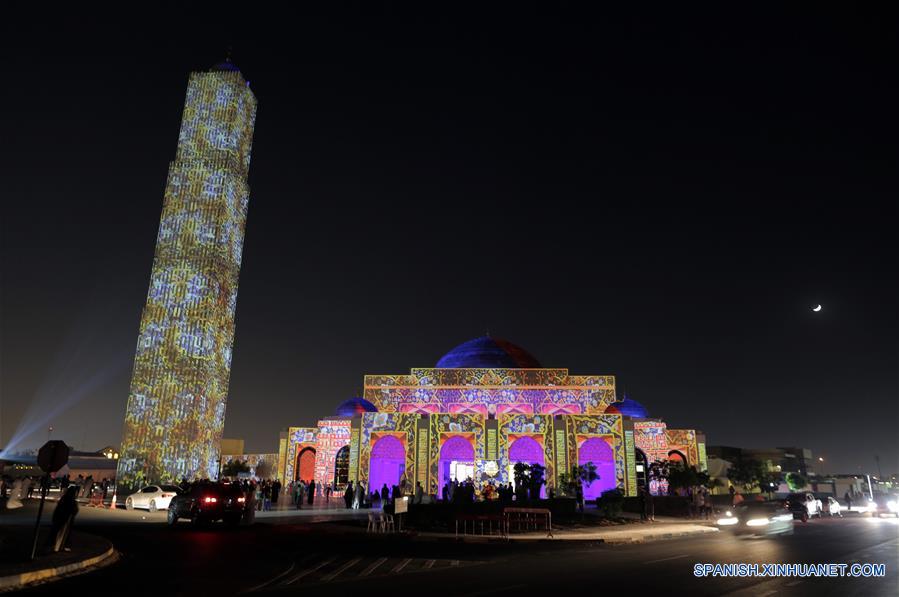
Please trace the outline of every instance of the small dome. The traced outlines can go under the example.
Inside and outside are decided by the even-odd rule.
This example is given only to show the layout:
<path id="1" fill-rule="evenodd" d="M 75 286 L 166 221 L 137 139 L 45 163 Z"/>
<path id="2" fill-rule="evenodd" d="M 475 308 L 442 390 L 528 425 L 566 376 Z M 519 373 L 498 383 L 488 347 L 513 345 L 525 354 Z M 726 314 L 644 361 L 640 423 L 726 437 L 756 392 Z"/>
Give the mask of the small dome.
<path id="1" fill-rule="evenodd" d="M 631 399 L 625 395 L 623 400 L 611 404 L 605 411 L 606 413 L 619 414 L 635 418 L 648 418 L 649 414 L 645 407 L 640 403 Z"/>
<path id="2" fill-rule="evenodd" d="M 353 398 L 344 401 L 336 408 L 336 415 L 343 417 L 351 417 L 360 415 L 366 412 L 377 412 L 377 408 L 370 402 L 362 398 Z"/>
<path id="3" fill-rule="evenodd" d="M 437 363 L 436 368 L 542 368 L 541 364 L 528 352 L 508 341 L 488 336 L 483 336 L 463 343 L 457 346 L 444 355 Z"/>
<path id="4" fill-rule="evenodd" d="M 237 66 L 231 62 L 230 58 L 226 58 L 225 61 L 219 63 L 210 68 L 210 71 L 215 72 L 240 72 Z"/>

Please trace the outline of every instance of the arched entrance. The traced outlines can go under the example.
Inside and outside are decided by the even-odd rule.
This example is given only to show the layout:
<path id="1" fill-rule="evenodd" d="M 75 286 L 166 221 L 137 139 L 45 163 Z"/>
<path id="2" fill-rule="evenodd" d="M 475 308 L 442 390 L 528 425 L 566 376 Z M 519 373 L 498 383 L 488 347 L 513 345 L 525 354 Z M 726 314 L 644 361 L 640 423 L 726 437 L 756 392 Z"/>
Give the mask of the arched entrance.
<path id="1" fill-rule="evenodd" d="M 474 477 L 475 456 L 473 447 L 468 439 L 462 436 L 453 436 L 445 441 L 441 449 L 438 464 L 438 473 L 439 477 L 438 494 L 442 496 L 442 490 L 445 484 L 453 480 L 461 482 Z"/>
<path id="2" fill-rule="evenodd" d="M 310 447 L 306 447 L 301 450 L 297 456 L 294 470 L 295 474 L 294 480 L 301 480 L 308 482 L 314 478 L 315 470 L 315 460 L 316 452 L 314 448 Z"/>
<path id="3" fill-rule="evenodd" d="M 636 455 L 636 481 L 638 487 L 648 488 L 649 474 L 649 469 L 647 456 L 640 448 L 635 449 Z"/>
<path id="4" fill-rule="evenodd" d="M 583 490 L 585 500 L 592 500 L 598 498 L 605 491 L 613 489 L 617 486 L 617 478 L 613 450 L 605 439 L 598 437 L 586 439 L 578 449 L 578 464 L 583 466 L 590 462 L 594 463 L 599 478 L 588 485 L 584 483 Z"/>
<path id="5" fill-rule="evenodd" d="M 683 466 L 687 466 L 688 464 L 687 460 L 683 453 L 677 450 L 673 450 L 668 453 L 668 458 L 669 462 Z"/>
<path id="6" fill-rule="evenodd" d="M 385 483 L 390 490 L 393 485 L 399 485 L 405 469 L 405 448 L 400 438 L 390 435 L 379 438 L 372 447 L 369 465 L 369 483 L 367 489 L 371 491 L 379 490 Z"/>
<path id="7" fill-rule="evenodd" d="M 339 449 L 335 455 L 334 486 L 335 490 L 345 487 L 349 480 L 349 444 Z"/>
<path id="8" fill-rule="evenodd" d="M 519 437 L 509 446 L 509 462 L 508 471 L 509 479 L 515 486 L 514 475 L 514 464 L 521 462 L 528 464 L 538 464 L 545 467 L 545 462 L 542 447 L 536 440 L 530 437 Z M 541 486 L 540 494 L 541 498 L 545 497 L 546 491 L 546 485 Z"/>

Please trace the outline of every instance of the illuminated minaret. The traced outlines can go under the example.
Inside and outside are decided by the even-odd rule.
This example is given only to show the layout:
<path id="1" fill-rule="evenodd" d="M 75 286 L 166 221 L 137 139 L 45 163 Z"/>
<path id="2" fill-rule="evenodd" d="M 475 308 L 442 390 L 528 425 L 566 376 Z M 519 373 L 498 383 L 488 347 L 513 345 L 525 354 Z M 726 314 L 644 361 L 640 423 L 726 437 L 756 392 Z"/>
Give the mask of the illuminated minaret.
<path id="1" fill-rule="evenodd" d="M 257 101 L 240 71 L 228 60 L 207 71 L 190 74 L 175 160 L 170 164 L 149 289 L 142 316 L 126 413 L 117 476 L 118 487 L 133 488 L 146 482 L 155 483 L 216 476 L 227 400 L 235 325 L 234 319 L 249 192 L 247 180 Z"/>

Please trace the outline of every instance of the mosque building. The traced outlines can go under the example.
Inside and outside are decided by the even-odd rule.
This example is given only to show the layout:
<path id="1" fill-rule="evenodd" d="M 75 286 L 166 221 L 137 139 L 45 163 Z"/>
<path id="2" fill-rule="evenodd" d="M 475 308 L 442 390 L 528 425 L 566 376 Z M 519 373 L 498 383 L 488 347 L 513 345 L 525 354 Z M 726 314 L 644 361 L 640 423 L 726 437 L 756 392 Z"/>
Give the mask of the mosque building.
<path id="1" fill-rule="evenodd" d="M 693 429 L 669 429 L 663 420 L 651 417 L 642 405 L 626 396 L 618 401 L 613 375 L 573 375 L 565 368 L 545 368 L 527 351 L 505 340 L 484 336 L 462 343 L 443 356 L 433 368 L 413 368 L 408 375 L 365 375 L 363 397 L 342 402 L 334 416 L 320 420 L 315 427 L 291 427 L 281 434 L 276 477 L 288 481 L 301 479 L 340 488 L 350 481 L 363 483 L 368 488 L 397 485 L 413 488 L 418 481 L 429 495 L 441 496 L 441 488 L 450 481 L 472 479 L 477 490 L 513 481 L 513 467 L 518 462 L 545 466 L 546 491 L 559 486 L 559 477 L 575 465 L 595 464 L 600 478 L 584 488 L 585 499 L 597 498 L 603 491 L 617 488 L 630 497 L 636 495 L 639 487 L 648 485 L 655 494 L 666 491 L 647 476 L 649 463 L 659 460 L 677 461 L 706 470 L 705 435 Z"/>

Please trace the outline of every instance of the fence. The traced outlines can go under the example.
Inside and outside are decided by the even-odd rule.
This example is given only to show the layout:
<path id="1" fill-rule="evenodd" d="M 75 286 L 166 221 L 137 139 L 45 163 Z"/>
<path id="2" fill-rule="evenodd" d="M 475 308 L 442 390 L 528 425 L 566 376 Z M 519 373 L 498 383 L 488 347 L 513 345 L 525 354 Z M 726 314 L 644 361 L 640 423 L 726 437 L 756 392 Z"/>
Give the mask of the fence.
<path id="1" fill-rule="evenodd" d="M 508 507 L 503 510 L 505 533 L 507 535 L 512 532 L 513 528 L 518 531 L 530 531 L 545 530 L 547 533 L 547 537 L 553 537 L 552 530 L 552 514 L 549 509 L 539 508 L 516 508 Z"/>

